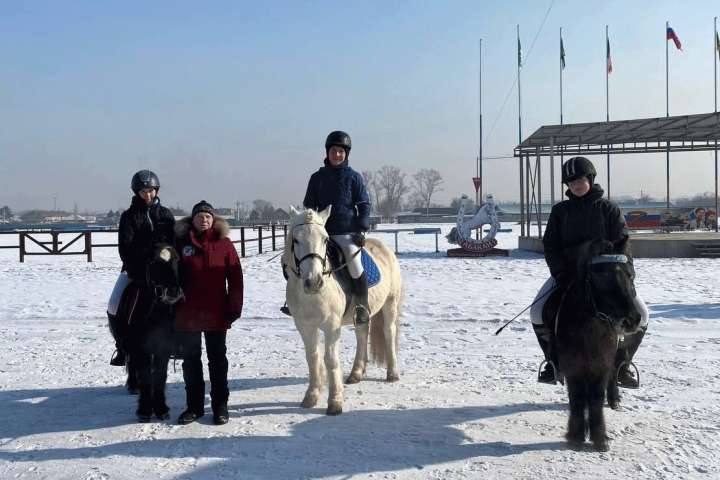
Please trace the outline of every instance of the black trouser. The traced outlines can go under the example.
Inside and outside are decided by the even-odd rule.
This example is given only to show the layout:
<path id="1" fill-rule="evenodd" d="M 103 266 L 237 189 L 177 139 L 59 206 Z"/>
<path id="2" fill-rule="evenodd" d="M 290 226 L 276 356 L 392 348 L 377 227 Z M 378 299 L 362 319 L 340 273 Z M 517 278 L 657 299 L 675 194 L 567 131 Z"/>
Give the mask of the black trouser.
<path id="1" fill-rule="evenodd" d="M 228 363 L 226 355 L 226 331 L 208 331 L 204 332 L 177 332 L 177 339 L 182 348 L 183 360 L 182 366 L 187 398 L 187 408 L 198 414 L 204 414 L 204 406 L 205 384 L 203 376 L 202 353 L 202 343 L 201 334 L 204 333 L 210 378 L 211 388 L 210 394 L 213 408 L 219 405 L 226 405 L 229 397 L 229 392 L 227 376 L 228 372 Z"/>

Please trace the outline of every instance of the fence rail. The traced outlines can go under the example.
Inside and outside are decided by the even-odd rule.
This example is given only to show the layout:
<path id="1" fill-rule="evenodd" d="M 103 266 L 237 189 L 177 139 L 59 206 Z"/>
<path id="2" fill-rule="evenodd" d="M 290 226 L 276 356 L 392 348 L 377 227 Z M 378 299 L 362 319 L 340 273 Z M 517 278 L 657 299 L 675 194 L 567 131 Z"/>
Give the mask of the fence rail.
<path id="1" fill-rule="evenodd" d="M 32 229 L 0 232 L 0 235 L 18 235 L 18 245 L 0 245 L 0 249 L 18 249 L 20 263 L 24 262 L 26 256 L 47 255 L 85 255 L 88 262 L 92 262 L 93 248 L 100 248 L 117 247 L 118 243 L 93 243 L 93 233 L 117 233 L 119 229 L 95 230 L 44 230 Z M 231 240 L 233 244 L 240 244 L 240 257 L 246 257 L 251 249 L 254 253 L 254 248 L 247 248 L 256 246 L 258 255 L 267 249 L 267 244 L 263 244 L 265 240 L 270 240 L 270 248 L 273 252 L 284 246 L 284 242 L 287 231 L 287 225 L 258 225 L 254 226 L 229 227 L 231 231 L 240 230 L 240 240 Z M 78 242 L 82 247 L 81 251 L 67 249 Z M 39 247 L 40 251 L 29 251 L 28 247 L 33 245 Z M 63 241 L 59 235 L 70 235 L 71 239 Z M 257 232 L 257 235 L 246 235 L 246 231 Z M 49 241 L 40 237 L 50 235 Z"/>

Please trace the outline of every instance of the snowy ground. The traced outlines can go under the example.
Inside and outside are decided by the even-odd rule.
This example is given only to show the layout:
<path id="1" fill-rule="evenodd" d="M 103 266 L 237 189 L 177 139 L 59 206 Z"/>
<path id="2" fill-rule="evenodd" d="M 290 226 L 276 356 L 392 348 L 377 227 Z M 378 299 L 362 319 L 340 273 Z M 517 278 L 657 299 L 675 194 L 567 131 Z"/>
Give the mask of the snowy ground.
<path id="1" fill-rule="evenodd" d="M 401 382 L 386 385 L 382 369 L 372 367 L 367 381 L 346 388 L 345 413 L 339 417 L 324 416 L 325 401 L 309 412 L 298 407 L 306 385 L 307 372 L 301 342 L 291 320 L 277 312 L 284 299 L 284 281 L 272 252 L 243 259 L 247 299 L 242 318 L 229 333 L 231 423 L 217 428 L 206 415 L 199 423 L 180 427 L 173 422 L 185 404 L 180 364 L 169 376 L 168 394 L 173 420 L 141 425 L 134 419 L 135 399 L 124 392 L 122 370 L 108 365 L 112 344 L 105 317 L 106 302 L 120 266 L 114 249 L 99 249 L 92 264 L 79 257 L 31 257 L 19 264 L 16 250 L 0 251 L 0 478 L 142 479 L 287 478 L 525 478 L 534 480 L 574 478 L 720 478 L 720 303 L 717 298 L 718 260 L 637 259 L 637 289 L 651 307 L 651 327 L 636 359 L 644 383 L 638 391 L 623 390 L 623 410 L 606 410 L 609 431 L 614 440 L 609 453 L 575 452 L 565 448 L 566 396 L 563 388 L 536 384 L 535 379 L 540 353 L 526 315 L 496 338 L 493 334 L 500 324 L 529 304 L 548 272 L 539 255 L 513 251 L 510 258 L 458 259 L 434 253 L 434 236 L 401 234 L 399 242 L 406 294 L 402 317 Z M 353 353 L 354 335 L 349 327 L 343 335 L 343 365 L 347 373 Z M 516 233 L 499 234 L 499 247 L 516 248 Z M 449 246 L 441 239 L 441 252 Z"/>

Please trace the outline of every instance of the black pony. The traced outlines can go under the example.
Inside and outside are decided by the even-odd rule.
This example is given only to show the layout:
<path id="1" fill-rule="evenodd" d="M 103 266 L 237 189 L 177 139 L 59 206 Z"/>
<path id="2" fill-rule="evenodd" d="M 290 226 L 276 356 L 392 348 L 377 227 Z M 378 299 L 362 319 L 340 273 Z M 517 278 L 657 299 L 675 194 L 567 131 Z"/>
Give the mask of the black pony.
<path id="1" fill-rule="evenodd" d="M 640 315 L 634 305 L 635 290 L 633 284 L 634 272 L 626 239 L 620 246 L 604 240 L 585 243 L 578 248 L 578 277 L 565 293 L 557 315 L 555 326 L 557 355 L 562 373 L 567 383 L 570 408 L 570 415 L 566 437 L 570 448 L 581 448 L 588 432 L 594 447 L 600 451 L 607 451 L 609 447 L 603 411 L 606 391 L 609 405 L 615 409 L 619 404 L 619 394 L 616 379 L 616 352 L 624 333 L 635 332 L 640 321 Z"/>
<path id="2" fill-rule="evenodd" d="M 169 418 L 169 409 L 165 401 L 165 388 L 168 362 L 175 349 L 174 332 L 174 305 L 184 297 L 180 284 L 179 271 L 179 256 L 172 246 L 159 242 L 154 248 L 153 256 L 146 268 L 146 284 L 138 289 L 137 301 L 129 317 L 129 324 L 124 346 L 129 356 L 128 367 L 129 375 L 135 375 L 139 392 L 138 408 L 136 412 L 139 422 L 149 422 L 153 415 L 162 420 Z"/>

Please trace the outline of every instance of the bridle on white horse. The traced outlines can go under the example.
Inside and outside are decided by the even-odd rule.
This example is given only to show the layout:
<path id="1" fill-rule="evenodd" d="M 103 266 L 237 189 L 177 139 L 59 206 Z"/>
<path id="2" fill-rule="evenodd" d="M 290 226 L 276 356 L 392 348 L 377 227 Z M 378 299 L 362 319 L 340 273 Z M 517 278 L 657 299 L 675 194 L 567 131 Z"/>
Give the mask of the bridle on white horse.
<path id="1" fill-rule="evenodd" d="M 294 246 L 297 241 L 294 237 L 293 231 L 297 227 L 306 225 L 311 226 L 315 225 L 324 228 L 323 224 L 312 222 L 306 222 L 293 226 L 291 230 L 292 242 L 290 247 L 295 264 L 296 269 L 286 265 L 282 267 L 287 267 L 295 276 L 299 278 L 301 277 L 300 264 L 304 261 L 308 259 L 316 258 L 320 260 L 322 265 L 322 276 L 329 275 L 346 267 L 348 263 L 347 259 L 342 264 L 335 268 L 327 268 L 328 258 L 328 245 L 329 241 L 327 237 L 324 242 L 325 254 L 321 255 L 315 252 L 311 252 L 299 259 L 295 254 Z M 362 249 L 359 249 L 353 256 L 353 258 L 359 254 Z"/>
<path id="2" fill-rule="evenodd" d="M 320 260 L 322 267 L 322 275 L 329 275 L 333 273 L 333 269 L 327 269 L 328 257 L 327 251 L 328 239 L 326 238 L 323 244 L 325 251 L 323 256 L 315 252 L 311 252 L 299 259 L 295 253 L 295 245 L 297 241 L 294 236 L 294 232 L 295 228 L 306 225 L 311 226 L 317 226 L 324 228 L 323 224 L 312 222 L 307 222 L 292 226 L 291 234 L 292 240 L 290 248 L 292 253 L 295 264 L 295 269 L 289 266 L 287 266 L 289 270 L 299 278 L 301 277 L 301 272 L 300 265 L 306 260 L 316 258 Z"/>

